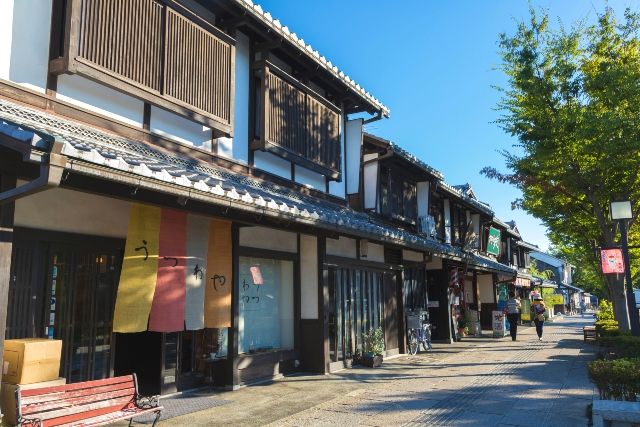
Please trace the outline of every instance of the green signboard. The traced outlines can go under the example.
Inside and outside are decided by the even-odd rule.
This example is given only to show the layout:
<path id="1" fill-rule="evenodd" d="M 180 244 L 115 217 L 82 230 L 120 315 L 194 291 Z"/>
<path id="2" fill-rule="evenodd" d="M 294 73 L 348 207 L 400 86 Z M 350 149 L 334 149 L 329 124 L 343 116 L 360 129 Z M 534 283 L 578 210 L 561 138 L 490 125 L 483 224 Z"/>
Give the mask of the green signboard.
<path id="1" fill-rule="evenodd" d="M 564 296 L 561 294 L 546 294 L 548 295 L 543 295 L 543 299 L 548 307 L 551 306 L 556 305 L 560 305 L 564 304 Z"/>
<path id="2" fill-rule="evenodd" d="M 489 232 L 487 249 L 487 253 L 492 254 L 496 256 L 500 255 L 501 231 L 490 226 Z"/>

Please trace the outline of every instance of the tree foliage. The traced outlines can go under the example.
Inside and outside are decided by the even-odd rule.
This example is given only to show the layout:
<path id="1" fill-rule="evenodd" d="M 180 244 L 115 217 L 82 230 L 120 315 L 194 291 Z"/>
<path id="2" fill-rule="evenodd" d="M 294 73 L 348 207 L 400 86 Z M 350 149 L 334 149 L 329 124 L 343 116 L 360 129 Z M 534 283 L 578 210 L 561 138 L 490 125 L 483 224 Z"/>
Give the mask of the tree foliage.
<path id="1" fill-rule="evenodd" d="M 503 95 L 498 107 L 501 115 L 497 121 L 504 131 L 517 138 L 516 150 L 502 152 L 510 172 L 506 174 L 487 166 L 480 172 L 487 176 L 517 186 L 522 192 L 522 198 L 513 203 L 540 219 L 548 227 L 552 244 L 572 257 L 570 261 L 582 267 L 586 278 L 597 279 L 598 261 L 590 249 L 595 241 L 601 247 L 614 246 L 617 240 L 617 228 L 609 218 L 609 203 L 613 200 L 631 199 L 637 217 L 640 206 L 640 45 L 640 22 L 638 14 L 627 9 L 619 21 L 611 9 L 606 9 L 593 25 L 579 24 L 569 28 L 550 29 L 548 13 L 531 10 L 530 20 L 519 23 L 514 35 L 500 35 L 501 66 L 508 79 L 507 87 L 500 89 Z M 621 297 L 619 283 L 609 278 L 607 288 L 617 307 Z M 630 245 L 638 244 L 640 235 L 634 220 L 630 222 Z M 638 260 L 637 254 L 632 254 L 632 259 Z"/>

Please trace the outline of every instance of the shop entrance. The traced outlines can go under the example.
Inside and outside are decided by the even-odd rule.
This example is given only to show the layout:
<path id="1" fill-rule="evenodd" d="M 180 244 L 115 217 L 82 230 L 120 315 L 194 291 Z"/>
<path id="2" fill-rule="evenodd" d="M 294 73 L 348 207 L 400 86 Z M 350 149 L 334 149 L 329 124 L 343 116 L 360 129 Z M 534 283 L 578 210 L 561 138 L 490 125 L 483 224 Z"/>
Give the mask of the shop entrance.
<path id="1" fill-rule="evenodd" d="M 7 338 L 55 338 L 63 341 L 61 360 L 60 376 L 65 377 L 69 383 L 110 377 L 113 372 L 112 316 L 124 243 L 118 239 L 113 239 L 25 229 L 16 229 L 12 260 L 12 279 L 10 284 L 7 323 Z"/>
<path id="2" fill-rule="evenodd" d="M 112 354 L 113 346 L 111 334 L 115 296 L 119 274 L 121 254 L 117 251 L 97 248 L 80 248 L 73 246 L 54 244 L 51 249 L 49 261 L 47 293 L 49 298 L 49 303 L 46 329 L 48 337 L 62 340 L 63 344 L 61 364 L 61 376 L 65 377 L 69 383 L 98 379 L 108 378 L 112 371 Z"/>
<path id="3" fill-rule="evenodd" d="M 334 267 L 329 270 L 329 288 L 331 313 L 329 319 L 330 353 L 330 361 L 335 362 L 342 361 L 347 357 L 352 357 L 356 351 L 363 352 L 363 335 L 372 328 L 384 327 L 384 304 L 383 273 L 379 271 L 350 268 L 340 268 Z"/>

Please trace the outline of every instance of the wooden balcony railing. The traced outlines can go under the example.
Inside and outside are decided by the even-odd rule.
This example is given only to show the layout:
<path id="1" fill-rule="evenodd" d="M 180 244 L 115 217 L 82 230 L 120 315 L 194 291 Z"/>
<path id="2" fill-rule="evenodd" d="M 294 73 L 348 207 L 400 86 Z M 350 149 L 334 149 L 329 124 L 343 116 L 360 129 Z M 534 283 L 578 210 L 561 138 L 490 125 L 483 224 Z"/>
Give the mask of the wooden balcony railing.
<path id="1" fill-rule="evenodd" d="M 262 90 L 260 103 L 262 107 L 260 139 L 254 142 L 253 148 L 273 152 L 296 163 L 334 179 L 339 179 L 341 166 L 340 123 L 341 111 L 336 106 L 270 63 L 266 62 L 262 69 L 263 77 Z"/>
<path id="2" fill-rule="evenodd" d="M 188 13 L 186 9 L 176 10 L 168 5 L 179 6 L 171 1 L 143 0 L 130 1 L 108 0 L 67 0 L 66 9 L 61 12 L 64 16 L 64 22 L 54 24 L 63 25 L 62 57 L 52 59 L 51 70 L 56 73 L 76 73 L 100 82 L 144 100 L 208 125 L 220 133 L 230 135 L 233 121 L 234 40 L 207 22 L 189 13 L 189 18 L 180 12 Z"/>

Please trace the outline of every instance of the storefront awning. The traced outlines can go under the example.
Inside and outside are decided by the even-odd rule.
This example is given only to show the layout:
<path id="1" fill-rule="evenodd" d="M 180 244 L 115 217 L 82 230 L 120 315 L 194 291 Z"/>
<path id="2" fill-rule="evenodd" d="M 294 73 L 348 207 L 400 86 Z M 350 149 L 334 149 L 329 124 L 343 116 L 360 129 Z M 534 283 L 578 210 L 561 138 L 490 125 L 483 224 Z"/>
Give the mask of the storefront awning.
<path id="1" fill-rule="evenodd" d="M 68 157 L 67 169 L 75 173 L 123 183 L 129 183 L 139 188 L 172 194 L 187 200 L 191 199 L 276 218 L 289 220 L 317 228 L 400 245 L 408 249 L 426 251 L 468 263 L 472 267 L 515 275 L 515 270 L 486 257 L 465 252 L 456 247 L 438 242 L 424 235 L 403 230 L 374 220 L 368 214 L 264 181 L 190 158 L 167 152 L 141 142 L 112 135 L 97 129 L 34 109 L 0 99 L 0 133 L 8 134 L 18 131 L 50 136 L 63 143 L 62 153 Z"/>

